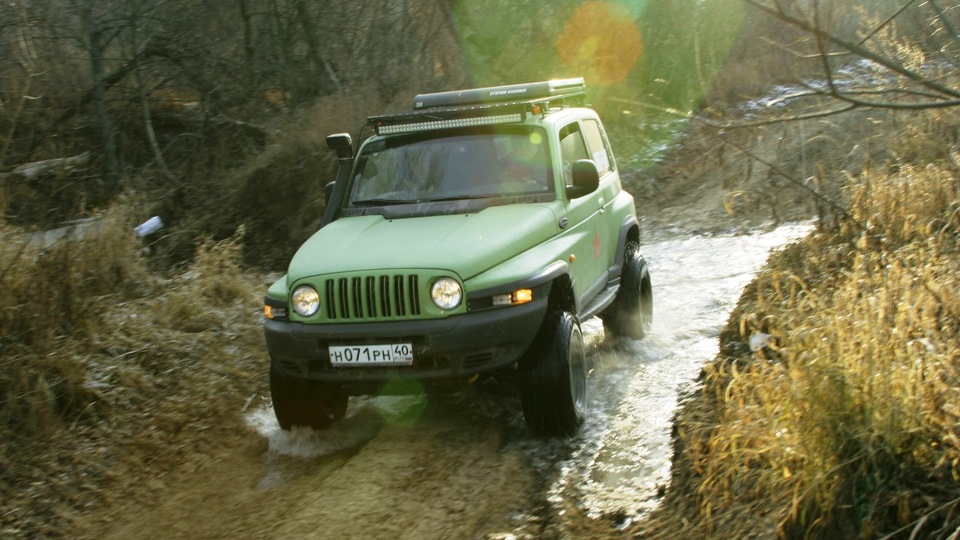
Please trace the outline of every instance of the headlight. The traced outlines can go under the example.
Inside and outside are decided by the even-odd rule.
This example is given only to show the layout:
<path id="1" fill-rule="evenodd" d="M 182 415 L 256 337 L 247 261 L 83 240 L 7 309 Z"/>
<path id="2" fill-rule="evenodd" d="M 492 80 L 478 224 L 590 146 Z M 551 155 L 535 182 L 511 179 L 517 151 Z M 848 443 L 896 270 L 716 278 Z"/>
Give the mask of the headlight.
<path id="1" fill-rule="evenodd" d="M 319 295 L 316 290 L 309 286 L 304 285 L 297 288 L 291 297 L 293 310 L 299 315 L 303 317 L 311 317 L 318 311 L 320 303 Z"/>
<path id="2" fill-rule="evenodd" d="M 431 296 L 434 303 L 440 308 L 446 310 L 451 310 L 460 305 L 463 296 L 461 287 L 458 282 L 450 278 L 445 277 L 435 281 L 431 289 Z"/>

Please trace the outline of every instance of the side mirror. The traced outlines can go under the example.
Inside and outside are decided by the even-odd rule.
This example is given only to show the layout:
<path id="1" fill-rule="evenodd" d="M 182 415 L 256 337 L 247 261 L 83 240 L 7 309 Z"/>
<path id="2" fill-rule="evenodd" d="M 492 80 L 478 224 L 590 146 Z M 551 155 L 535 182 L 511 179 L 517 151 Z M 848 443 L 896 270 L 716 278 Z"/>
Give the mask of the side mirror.
<path id="1" fill-rule="evenodd" d="M 572 170 L 572 175 L 573 185 L 567 188 L 566 191 L 568 198 L 575 199 L 584 196 L 593 192 L 599 187 L 599 173 L 596 165 L 594 161 L 587 159 L 581 159 L 573 163 Z"/>
<path id="2" fill-rule="evenodd" d="M 336 134 L 333 134 L 326 137 L 326 143 L 329 149 L 336 151 L 338 159 L 349 159 L 353 157 L 353 148 L 351 136 L 347 133 L 340 133 Z"/>

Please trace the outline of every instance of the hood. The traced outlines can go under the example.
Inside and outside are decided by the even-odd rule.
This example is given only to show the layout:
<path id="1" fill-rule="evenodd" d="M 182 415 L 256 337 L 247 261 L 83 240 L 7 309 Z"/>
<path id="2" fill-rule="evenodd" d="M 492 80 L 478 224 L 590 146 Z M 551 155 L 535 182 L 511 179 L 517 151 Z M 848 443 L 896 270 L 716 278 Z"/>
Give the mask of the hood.
<path id="1" fill-rule="evenodd" d="M 490 207 L 474 214 L 443 215 L 389 220 L 379 215 L 341 218 L 321 229 L 302 245 L 291 261 L 289 268 L 289 282 L 322 274 L 388 269 L 432 268 L 453 271 L 466 280 L 540 243 L 556 234 L 557 225 L 554 213 L 545 205 L 516 204 Z"/>

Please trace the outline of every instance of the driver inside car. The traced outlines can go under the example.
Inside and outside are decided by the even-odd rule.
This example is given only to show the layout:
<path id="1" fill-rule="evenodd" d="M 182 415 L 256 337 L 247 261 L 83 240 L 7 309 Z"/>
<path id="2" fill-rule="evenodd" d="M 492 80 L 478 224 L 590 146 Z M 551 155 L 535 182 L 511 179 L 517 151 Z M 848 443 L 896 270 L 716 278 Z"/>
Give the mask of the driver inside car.
<path id="1" fill-rule="evenodd" d="M 503 166 L 501 176 L 504 190 L 509 193 L 527 193 L 547 190 L 546 166 L 543 145 L 535 133 L 526 136 L 515 135 L 510 137 L 510 146 L 509 151 L 502 159 Z"/>

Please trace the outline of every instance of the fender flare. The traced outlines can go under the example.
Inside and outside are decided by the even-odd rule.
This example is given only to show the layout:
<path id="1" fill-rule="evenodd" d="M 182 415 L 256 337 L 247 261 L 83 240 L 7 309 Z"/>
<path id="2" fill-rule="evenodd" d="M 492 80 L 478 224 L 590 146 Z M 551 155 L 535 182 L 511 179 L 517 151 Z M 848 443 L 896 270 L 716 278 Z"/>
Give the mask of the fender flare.
<path id="1" fill-rule="evenodd" d="M 623 265 L 625 258 L 625 252 L 627 244 L 632 240 L 639 242 L 639 223 L 635 215 L 632 214 L 625 217 L 620 226 L 617 248 L 613 268 L 610 269 L 611 278 L 617 278 L 621 275 Z"/>

